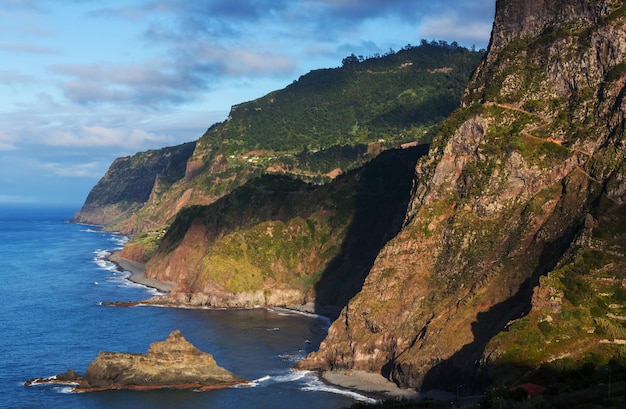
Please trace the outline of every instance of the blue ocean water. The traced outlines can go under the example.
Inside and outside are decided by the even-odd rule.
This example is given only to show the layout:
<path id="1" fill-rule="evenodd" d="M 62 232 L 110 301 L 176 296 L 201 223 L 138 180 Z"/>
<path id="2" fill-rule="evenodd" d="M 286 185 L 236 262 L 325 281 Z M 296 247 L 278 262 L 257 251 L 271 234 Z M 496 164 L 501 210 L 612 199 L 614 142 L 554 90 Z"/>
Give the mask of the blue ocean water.
<path id="1" fill-rule="evenodd" d="M 123 246 L 124 238 L 89 226 L 68 223 L 74 209 L 0 208 L 0 274 L 2 285 L 0 316 L 0 408 L 230 408 L 343 408 L 367 397 L 326 385 L 312 372 L 293 372 L 291 368 L 297 360 L 318 347 L 326 332 L 328 321 L 322 318 L 281 311 L 255 310 L 219 311 L 147 307 L 120 308 L 99 305 L 103 301 L 134 301 L 148 298 L 153 290 L 127 282 L 125 273 L 121 273 L 103 259 L 107 251 Z M 145 353 L 151 342 L 164 339 L 174 329 L 179 329 L 188 340 L 200 349 L 213 354 L 218 364 L 252 381 L 248 387 L 201 392 L 168 390 L 156 391 L 111 391 L 92 393 L 72 393 L 69 387 L 54 385 L 23 386 L 23 382 L 31 378 L 52 376 L 72 368 L 82 374 L 101 350 L 125 352 Z"/>

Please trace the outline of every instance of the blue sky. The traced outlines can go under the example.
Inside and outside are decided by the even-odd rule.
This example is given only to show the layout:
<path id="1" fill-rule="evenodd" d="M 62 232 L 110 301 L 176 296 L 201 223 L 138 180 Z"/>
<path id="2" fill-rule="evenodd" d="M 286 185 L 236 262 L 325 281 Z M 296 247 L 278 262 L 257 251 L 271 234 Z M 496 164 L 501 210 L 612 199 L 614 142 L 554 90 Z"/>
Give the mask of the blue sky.
<path id="1" fill-rule="evenodd" d="M 273 90 L 282 88 L 312 69 L 340 66 L 342 58 L 352 53 L 366 56 L 399 49 L 408 44 L 419 44 L 421 39 L 455 41 L 466 47 L 487 48 L 495 7 L 495 0 L 250 0 L 123 0 L 0 0 L 0 203 L 70 204 L 79 208 L 92 187 L 103 175 L 116 157 L 195 140 L 212 124 L 225 119 L 232 105 L 257 98 Z"/>

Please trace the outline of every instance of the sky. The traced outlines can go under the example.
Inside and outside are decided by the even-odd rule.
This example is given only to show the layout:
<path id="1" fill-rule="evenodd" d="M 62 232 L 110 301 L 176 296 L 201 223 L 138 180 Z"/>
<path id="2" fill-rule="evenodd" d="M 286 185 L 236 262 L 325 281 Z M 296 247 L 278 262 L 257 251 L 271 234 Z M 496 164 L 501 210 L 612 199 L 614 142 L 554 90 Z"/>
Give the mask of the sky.
<path id="1" fill-rule="evenodd" d="M 91 189 L 105 173 L 114 158 L 196 140 L 213 124 L 225 120 L 232 105 L 255 99 L 286 86 L 313 69 L 338 67 L 343 58 L 351 54 L 368 56 L 398 50 L 408 44 L 418 45 L 421 39 L 455 41 L 465 47 L 487 48 L 495 10 L 495 0 L 125 0 L 0 0 L 0 204 L 71 205 L 79 209 Z"/>

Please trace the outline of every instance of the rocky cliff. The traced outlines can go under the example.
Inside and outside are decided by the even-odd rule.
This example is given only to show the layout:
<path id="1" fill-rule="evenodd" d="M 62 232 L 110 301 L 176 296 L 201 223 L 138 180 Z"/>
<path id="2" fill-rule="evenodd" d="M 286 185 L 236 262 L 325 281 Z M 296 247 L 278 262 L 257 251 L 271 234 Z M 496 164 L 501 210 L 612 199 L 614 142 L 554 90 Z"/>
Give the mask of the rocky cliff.
<path id="1" fill-rule="evenodd" d="M 81 223 L 108 225 L 112 228 L 120 228 L 128 232 L 132 232 L 133 228 L 125 228 L 123 222 L 129 227 L 134 223 L 127 223 L 138 210 L 148 203 L 158 201 L 160 196 L 170 185 L 184 177 L 187 163 L 195 148 L 195 142 L 177 146 L 143 152 L 134 155 L 116 159 L 111 165 L 107 172 L 90 192 L 81 210 L 75 217 L 75 221 Z M 141 221 L 134 221 L 136 225 L 141 226 Z"/>
<path id="2" fill-rule="evenodd" d="M 304 75 L 285 88 L 248 102 L 233 106 L 227 120 L 211 126 L 194 145 L 147 152 L 115 161 L 103 179 L 94 187 L 77 219 L 81 222 L 106 224 L 107 228 L 129 233 L 145 233 L 141 244 L 157 245 L 163 231 L 181 209 L 194 205 L 209 205 L 247 182 L 265 174 L 289 175 L 306 182 L 327 183 L 342 174 L 359 167 L 387 149 L 398 148 L 404 144 L 429 143 L 436 126 L 456 108 L 471 72 L 484 53 L 469 50 L 454 44 L 424 41 L 419 47 L 407 46 L 397 52 L 360 59 L 356 56 L 342 67 L 316 70 Z M 149 259 L 149 252 L 140 252 L 127 255 Z"/>
<path id="3" fill-rule="evenodd" d="M 577 359 L 593 351 L 605 357 L 617 356 L 617 340 L 623 337 L 625 244 L 625 161 L 626 7 L 623 1 L 543 0 L 498 0 L 490 48 L 467 88 L 462 108 L 450 117 L 431 146 L 429 155 L 418 162 L 414 190 L 402 231 L 382 249 L 364 283 L 362 291 L 347 304 L 318 351 L 299 364 L 301 368 L 345 370 L 357 369 L 380 373 L 404 387 L 480 388 L 496 378 L 502 383 L 560 358 Z"/>
<path id="4" fill-rule="evenodd" d="M 239 307 L 289 305 L 315 301 L 320 305 L 342 307 L 359 291 L 365 277 L 382 246 L 399 231 L 406 212 L 416 161 L 427 152 L 427 145 L 385 151 L 362 168 L 348 173 L 325 185 L 308 184 L 287 176 L 267 175 L 249 182 L 211 205 L 189 207 L 182 210 L 173 222 L 146 266 L 146 276 L 160 280 L 177 282 L 179 290 L 153 301 L 161 304 L 170 303 L 208 307 Z M 125 254 L 134 251 L 140 244 L 131 244 L 124 250 Z"/>

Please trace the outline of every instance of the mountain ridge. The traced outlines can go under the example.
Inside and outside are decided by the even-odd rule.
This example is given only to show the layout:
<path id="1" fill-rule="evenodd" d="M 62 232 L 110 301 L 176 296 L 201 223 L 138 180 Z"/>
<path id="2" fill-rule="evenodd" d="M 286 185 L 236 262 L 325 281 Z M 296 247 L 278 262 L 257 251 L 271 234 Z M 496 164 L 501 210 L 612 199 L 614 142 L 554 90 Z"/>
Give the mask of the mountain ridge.
<path id="1" fill-rule="evenodd" d="M 125 209 L 125 218 L 105 217 L 107 213 L 98 195 L 114 190 L 109 181 L 111 174 L 121 174 L 116 163 L 92 191 L 78 220 L 88 221 L 88 214 L 98 209 L 101 215 L 97 221 L 110 229 L 132 234 L 159 229 L 172 221 L 176 213 L 185 206 L 210 204 L 250 180 L 267 173 L 292 175 L 307 182 L 326 183 L 339 175 L 364 164 L 386 149 L 397 148 L 404 144 L 428 143 L 437 124 L 456 107 L 471 71 L 483 53 L 468 50 L 454 43 L 422 41 L 419 46 L 407 46 L 396 52 L 365 58 L 354 57 L 339 68 L 315 70 L 301 77 L 285 88 L 256 99 L 233 106 L 226 121 L 212 125 L 196 143 L 193 152 L 186 160 L 184 175 L 171 183 L 157 183 L 142 190 L 144 198 L 133 206 Z M 141 153 L 132 158 L 136 163 L 147 154 Z M 142 174 L 151 175 L 154 171 L 146 167 Z M 118 185 L 125 185 L 126 181 L 118 180 Z M 131 164 L 128 171 L 134 172 Z"/>

